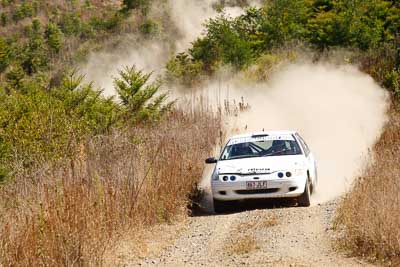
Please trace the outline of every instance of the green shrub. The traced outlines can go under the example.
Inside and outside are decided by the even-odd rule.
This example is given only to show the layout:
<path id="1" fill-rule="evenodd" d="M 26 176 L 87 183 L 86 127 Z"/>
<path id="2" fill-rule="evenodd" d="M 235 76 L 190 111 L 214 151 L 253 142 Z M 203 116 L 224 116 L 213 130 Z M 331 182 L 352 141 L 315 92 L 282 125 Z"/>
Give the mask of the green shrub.
<path id="1" fill-rule="evenodd" d="M 13 16 L 14 21 L 18 22 L 19 21 L 23 19 L 28 17 L 32 17 L 34 14 L 34 8 L 31 2 L 23 2 L 22 4 L 15 9 Z"/>
<path id="2" fill-rule="evenodd" d="M 184 53 L 180 53 L 174 58 L 168 61 L 166 65 L 167 73 L 166 71 L 167 80 L 170 82 L 180 82 L 184 85 L 190 86 L 199 81 L 202 71 L 203 65 L 201 61 L 195 61 L 191 58 L 190 58 L 188 54 Z"/>
<path id="3" fill-rule="evenodd" d="M 140 9 L 143 14 L 146 15 L 148 12 L 150 8 L 151 4 L 151 0 L 123 0 L 122 3 L 122 10 L 124 11 L 128 11 L 134 9 Z"/>
<path id="4" fill-rule="evenodd" d="M 99 31 L 109 31 L 114 29 L 121 25 L 122 21 L 122 16 L 118 13 L 117 13 L 112 16 L 104 18 L 104 16 L 102 17 L 95 16 L 91 18 L 89 23 L 94 30 Z"/>
<path id="5" fill-rule="evenodd" d="M 62 32 L 66 35 L 70 36 L 71 35 L 78 35 L 81 31 L 81 26 L 82 22 L 80 16 L 76 13 L 67 13 L 62 15 L 61 19 L 59 24 Z"/>
<path id="6" fill-rule="evenodd" d="M 49 95 L 39 90 L 35 90 L 28 92 L 20 92 L 14 91 L 8 96 L 3 104 L 5 108 L 5 112 L 1 115 L 2 132 L 0 137 L 12 146 L 12 149 L 16 156 L 12 161 L 20 165 L 24 168 L 30 168 L 52 158 L 55 159 L 67 152 L 65 150 L 68 146 L 69 136 L 74 126 L 63 111 L 62 102 L 57 101 Z"/>
<path id="7" fill-rule="evenodd" d="M 244 37 L 236 27 L 235 21 L 231 20 L 223 15 L 215 19 L 210 19 L 207 24 L 207 33 L 206 37 L 210 42 L 205 42 L 200 40 L 194 43 L 191 53 L 195 60 L 201 59 L 207 51 L 210 44 L 213 48 L 211 51 L 215 53 L 214 55 L 218 57 L 226 64 L 231 64 L 238 68 L 248 65 L 251 62 L 253 53 L 250 42 L 242 37 Z M 204 45 L 206 47 L 200 47 Z M 199 54 L 201 58 L 198 58 Z"/>
<path id="8" fill-rule="evenodd" d="M 394 69 L 386 73 L 384 82 L 382 83 L 384 84 L 386 88 L 390 89 L 394 94 L 399 101 L 400 99 L 400 71 L 396 69 Z"/>
<path id="9" fill-rule="evenodd" d="M 56 25 L 58 24 L 52 23 L 50 22 L 47 26 L 45 32 L 45 36 L 47 43 L 51 49 L 57 53 L 59 52 L 63 44 L 63 36 L 62 32 L 58 26 Z"/>
<path id="10" fill-rule="evenodd" d="M 310 4 L 313 1 L 301 0 L 296 1 L 286 0 L 277 0 L 275 1 L 268 1 L 262 13 L 261 26 L 259 30 L 261 34 L 260 35 L 263 41 L 262 44 L 263 44 L 262 48 L 266 49 L 279 46 L 296 39 L 301 40 L 307 33 L 307 29 L 306 24 L 312 15 L 312 8 Z"/>
<path id="11" fill-rule="evenodd" d="M 114 85 L 123 106 L 122 115 L 124 120 L 134 122 L 134 123 L 139 121 L 159 119 L 162 114 L 169 110 L 170 110 L 174 102 L 166 103 L 168 93 L 159 93 L 159 90 L 162 84 L 160 80 L 149 82 L 152 73 L 145 74 L 141 71 L 136 70 L 135 66 L 131 67 L 126 67 L 122 70 L 119 71 L 119 77 L 114 78 Z"/>
<path id="12" fill-rule="evenodd" d="M 10 61 L 11 52 L 9 46 L 4 39 L 0 37 L 0 73 L 4 71 L 7 67 L 9 65 Z"/>
<path id="13" fill-rule="evenodd" d="M 89 39 L 94 38 L 96 37 L 96 33 L 94 28 L 93 27 L 90 23 L 82 22 L 81 27 L 81 35 L 80 35 L 82 39 Z"/>
<path id="14" fill-rule="evenodd" d="M 151 19 L 147 19 L 140 27 L 141 34 L 142 33 L 146 35 L 152 36 L 156 35 L 160 33 L 160 25 L 152 20 Z"/>
<path id="15" fill-rule="evenodd" d="M 23 83 L 19 81 L 18 90 L 10 87 L 8 95 L 2 95 L 2 108 L 0 112 L 0 162 L 7 160 L 11 164 L 16 164 L 28 170 L 45 162 L 51 162 L 72 154 L 75 150 L 76 142 L 88 135 L 98 134 L 107 132 L 116 121 L 117 106 L 111 98 L 105 98 L 101 95 L 101 91 L 94 90 L 91 84 L 82 84 L 82 77 L 72 73 L 64 78 L 60 87 L 49 92 L 42 89 L 40 84 L 27 82 Z M 11 157 L 7 151 L 13 151 Z M 16 77 L 17 82 L 21 77 Z"/>
<path id="16" fill-rule="evenodd" d="M 50 94 L 60 101 L 62 101 L 66 112 L 69 116 L 77 119 L 80 121 L 86 132 L 93 134 L 100 134 L 105 133 L 110 130 L 113 125 L 117 123 L 117 117 L 118 107 L 116 103 L 114 102 L 112 97 L 106 98 L 102 96 L 102 91 L 94 89 L 92 83 L 84 84 L 82 75 L 78 75 L 76 70 L 66 74 L 62 80 L 61 85 L 55 89 Z"/>
<path id="17" fill-rule="evenodd" d="M 34 20 L 31 27 L 30 36 L 27 44 L 22 47 L 22 54 L 20 51 L 19 57 L 21 64 L 25 72 L 29 75 L 37 72 L 43 68 L 47 66 L 48 56 L 45 45 L 45 40 L 44 40 L 40 31 L 40 23 L 38 20 Z"/>
<path id="18" fill-rule="evenodd" d="M 22 90 L 23 88 L 23 80 L 25 76 L 25 73 L 23 69 L 20 65 L 14 65 L 16 66 L 12 66 L 10 70 L 6 73 L 6 80 L 8 85 L 8 89 L 11 90 L 11 89 L 18 90 Z"/>

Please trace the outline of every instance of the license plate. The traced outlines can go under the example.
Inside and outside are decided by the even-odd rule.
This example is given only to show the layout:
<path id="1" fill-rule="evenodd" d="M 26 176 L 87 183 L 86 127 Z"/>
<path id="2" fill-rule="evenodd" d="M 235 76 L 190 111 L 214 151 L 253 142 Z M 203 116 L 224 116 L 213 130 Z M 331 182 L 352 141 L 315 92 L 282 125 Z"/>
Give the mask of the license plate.
<path id="1" fill-rule="evenodd" d="M 267 186 L 267 181 L 250 181 L 246 183 L 247 190 L 248 189 L 265 189 L 269 188 Z"/>

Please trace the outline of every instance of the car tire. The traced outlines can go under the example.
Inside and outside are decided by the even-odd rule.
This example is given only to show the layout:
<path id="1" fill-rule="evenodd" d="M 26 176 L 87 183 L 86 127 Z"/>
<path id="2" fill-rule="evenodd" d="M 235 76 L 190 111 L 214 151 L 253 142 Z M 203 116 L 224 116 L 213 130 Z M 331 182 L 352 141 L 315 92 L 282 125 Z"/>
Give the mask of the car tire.
<path id="1" fill-rule="evenodd" d="M 311 203 L 310 202 L 310 182 L 307 180 L 304 192 L 298 199 L 298 205 L 302 207 L 309 207 Z"/>
<path id="2" fill-rule="evenodd" d="M 311 188 L 310 195 L 314 195 L 317 191 L 316 186 L 314 183 L 311 185 Z"/>
<path id="3" fill-rule="evenodd" d="M 214 209 L 215 213 L 223 213 L 227 212 L 232 208 L 230 204 L 232 202 L 228 201 L 222 201 L 215 199 L 213 199 L 213 201 Z"/>

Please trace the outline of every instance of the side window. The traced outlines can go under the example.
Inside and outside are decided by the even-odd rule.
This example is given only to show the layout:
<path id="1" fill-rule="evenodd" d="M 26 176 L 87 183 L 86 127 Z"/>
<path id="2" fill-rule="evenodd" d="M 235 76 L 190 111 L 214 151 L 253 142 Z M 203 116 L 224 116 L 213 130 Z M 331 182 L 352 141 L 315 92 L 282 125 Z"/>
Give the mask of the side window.
<path id="1" fill-rule="evenodd" d="M 310 154 L 310 150 L 306 143 L 305 142 L 299 134 L 296 134 L 296 136 L 300 143 L 304 151 L 306 156 L 308 156 Z"/>
<path id="2" fill-rule="evenodd" d="M 226 146 L 220 158 L 221 159 L 223 160 L 228 158 L 229 155 L 232 149 L 232 146 Z"/>

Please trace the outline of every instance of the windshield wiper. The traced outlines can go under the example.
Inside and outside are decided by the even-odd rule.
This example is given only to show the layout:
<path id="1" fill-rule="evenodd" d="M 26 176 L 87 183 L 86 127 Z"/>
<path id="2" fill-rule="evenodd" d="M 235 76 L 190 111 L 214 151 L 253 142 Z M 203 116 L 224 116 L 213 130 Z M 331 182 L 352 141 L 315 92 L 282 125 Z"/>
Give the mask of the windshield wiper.
<path id="1" fill-rule="evenodd" d="M 276 151 L 274 152 L 273 152 L 262 155 L 263 157 L 268 156 L 279 155 L 277 154 L 286 155 L 284 153 L 288 151 Z"/>
<path id="2" fill-rule="evenodd" d="M 228 160 L 238 159 L 247 158 L 255 157 L 259 157 L 259 155 L 248 155 L 244 156 L 240 156 L 232 157 L 228 158 Z"/>

